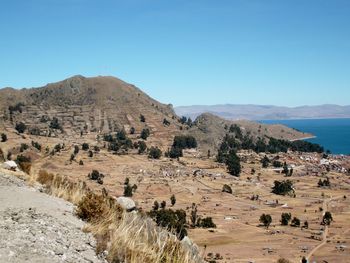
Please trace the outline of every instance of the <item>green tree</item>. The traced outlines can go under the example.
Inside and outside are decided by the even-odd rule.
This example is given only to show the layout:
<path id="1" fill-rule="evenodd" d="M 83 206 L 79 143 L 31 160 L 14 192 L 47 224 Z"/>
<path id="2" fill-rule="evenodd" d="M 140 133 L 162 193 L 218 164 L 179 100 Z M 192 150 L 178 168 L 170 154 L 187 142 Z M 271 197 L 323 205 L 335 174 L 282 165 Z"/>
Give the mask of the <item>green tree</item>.
<path id="1" fill-rule="evenodd" d="M 22 122 L 18 123 L 17 123 L 15 127 L 16 130 L 20 133 L 24 133 L 27 128 L 27 126 Z"/>
<path id="2" fill-rule="evenodd" d="M 3 133 L 1 135 L 1 142 L 6 142 L 7 140 L 7 135 Z"/>
<path id="3" fill-rule="evenodd" d="M 173 194 L 170 199 L 172 207 L 173 206 L 174 206 L 176 202 L 176 198 L 174 194 Z"/>
<path id="4" fill-rule="evenodd" d="M 272 221 L 272 219 L 271 215 L 267 214 L 262 214 L 259 219 L 260 222 L 267 228 L 269 227 Z"/>
<path id="5" fill-rule="evenodd" d="M 296 217 L 294 217 L 291 222 L 291 226 L 295 227 L 299 227 L 300 225 L 301 224 L 300 219 L 299 219 Z"/>
<path id="6" fill-rule="evenodd" d="M 166 201 L 162 201 L 160 205 L 161 209 L 165 209 L 166 205 Z"/>
<path id="7" fill-rule="evenodd" d="M 127 197 L 132 197 L 133 193 L 133 188 L 128 184 L 124 186 L 124 196 Z"/>
<path id="8" fill-rule="evenodd" d="M 160 159 L 161 155 L 162 155 L 162 151 L 157 147 L 151 147 L 149 151 L 149 153 L 148 157 L 152 159 Z"/>
<path id="9" fill-rule="evenodd" d="M 239 176 L 241 171 L 240 160 L 235 151 L 233 150 L 231 150 L 228 155 L 226 161 L 227 168 L 230 174 L 234 176 Z"/>
<path id="10" fill-rule="evenodd" d="M 87 143 L 83 143 L 82 146 L 82 150 L 87 151 L 89 148 L 89 144 Z"/>
<path id="11" fill-rule="evenodd" d="M 146 128 L 142 130 L 141 133 L 140 137 L 144 140 L 148 140 L 146 139 L 148 138 L 150 134 L 150 130 L 147 128 Z"/>
<path id="12" fill-rule="evenodd" d="M 331 212 L 327 212 L 329 211 L 325 212 L 325 213 L 322 220 L 322 224 L 326 225 L 330 225 L 330 224 L 333 220 L 333 218 Z"/>
<path id="13" fill-rule="evenodd" d="M 159 205 L 158 201 L 154 201 L 153 207 L 152 207 L 154 211 L 157 211 L 159 209 Z"/>
<path id="14" fill-rule="evenodd" d="M 141 154 L 145 152 L 147 148 L 147 146 L 145 142 L 143 141 L 138 141 L 138 153 Z"/>
<path id="15" fill-rule="evenodd" d="M 145 122 L 146 120 L 145 116 L 141 114 L 140 116 L 140 120 L 141 122 Z"/>
<path id="16" fill-rule="evenodd" d="M 281 216 L 281 224 L 285 226 L 286 226 L 288 225 L 290 220 L 291 220 L 291 213 L 282 213 Z"/>

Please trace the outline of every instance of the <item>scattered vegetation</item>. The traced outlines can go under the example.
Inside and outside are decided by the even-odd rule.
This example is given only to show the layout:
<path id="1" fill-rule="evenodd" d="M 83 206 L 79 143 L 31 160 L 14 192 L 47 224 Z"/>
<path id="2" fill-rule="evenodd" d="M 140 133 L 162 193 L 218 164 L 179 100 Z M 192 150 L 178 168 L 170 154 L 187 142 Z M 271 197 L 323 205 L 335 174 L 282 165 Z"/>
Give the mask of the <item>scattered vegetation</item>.
<path id="1" fill-rule="evenodd" d="M 58 118 L 54 117 L 53 118 L 50 123 L 49 126 L 49 128 L 59 130 L 63 130 L 61 125 L 58 120 Z"/>
<path id="2" fill-rule="evenodd" d="M 31 141 L 31 145 L 38 150 L 41 151 L 42 146 L 41 145 L 41 144 L 35 141 Z"/>

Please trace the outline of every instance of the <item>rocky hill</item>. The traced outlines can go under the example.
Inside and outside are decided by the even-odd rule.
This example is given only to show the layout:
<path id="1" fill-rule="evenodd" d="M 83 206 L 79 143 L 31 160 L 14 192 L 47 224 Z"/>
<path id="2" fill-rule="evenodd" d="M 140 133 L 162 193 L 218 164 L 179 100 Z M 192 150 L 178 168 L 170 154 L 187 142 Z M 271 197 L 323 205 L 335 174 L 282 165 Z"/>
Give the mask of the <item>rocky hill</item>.
<path id="1" fill-rule="evenodd" d="M 254 138 L 261 138 L 272 137 L 277 139 L 292 140 L 300 139 L 301 138 L 312 137 L 311 134 L 301 132 L 283 125 L 268 125 L 246 120 L 233 121 L 227 120 L 212 114 L 208 113 L 204 113 L 197 117 L 195 121 L 193 126 L 186 132 L 194 136 L 197 140 L 200 146 L 204 150 L 212 149 L 216 150 L 220 142 L 227 132 L 229 127 L 236 124 L 240 127 L 243 133 L 249 133 Z"/>
<path id="2" fill-rule="evenodd" d="M 151 98 L 135 86 L 113 77 L 96 77 L 88 78 L 81 76 L 76 76 L 38 88 L 23 89 L 19 90 L 8 88 L 0 90 L 0 121 L 10 126 L 23 121 L 28 126 L 28 132 L 40 135 L 56 137 L 61 134 L 72 135 L 78 135 L 92 132 L 101 133 L 107 133 L 123 129 L 127 131 L 134 127 L 136 133 L 140 133 L 142 129 L 146 127 L 150 129 L 152 133 L 157 133 L 159 138 L 168 137 L 170 131 L 178 131 L 180 126 L 171 105 L 164 105 Z M 145 117 L 144 121 L 139 120 L 141 115 Z M 57 118 L 57 123 L 52 123 L 53 118 Z M 164 118 L 168 121 L 167 125 L 163 124 Z"/>

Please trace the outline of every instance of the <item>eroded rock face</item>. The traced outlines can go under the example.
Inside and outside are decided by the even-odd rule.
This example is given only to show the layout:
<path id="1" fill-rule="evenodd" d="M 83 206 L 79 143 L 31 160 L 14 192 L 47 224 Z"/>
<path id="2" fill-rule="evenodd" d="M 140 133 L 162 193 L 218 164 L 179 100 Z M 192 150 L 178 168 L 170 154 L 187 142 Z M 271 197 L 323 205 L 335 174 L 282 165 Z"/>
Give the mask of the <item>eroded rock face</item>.
<path id="1" fill-rule="evenodd" d="M 96 242 L 92 235 L 82 232 L 83 222 L 73 216 L 72 205 L 64 201 L 39 192 L 32 188 L 27 187 L 24 182 L 13 176 L 4 174 L 0 170 L 0 198 L 1 202 L 0 211 L 0 262 L 44 262 L 58 262 L 86 262 L 107 263 L 104 259 L 97 257 L 95 251 Z"/>

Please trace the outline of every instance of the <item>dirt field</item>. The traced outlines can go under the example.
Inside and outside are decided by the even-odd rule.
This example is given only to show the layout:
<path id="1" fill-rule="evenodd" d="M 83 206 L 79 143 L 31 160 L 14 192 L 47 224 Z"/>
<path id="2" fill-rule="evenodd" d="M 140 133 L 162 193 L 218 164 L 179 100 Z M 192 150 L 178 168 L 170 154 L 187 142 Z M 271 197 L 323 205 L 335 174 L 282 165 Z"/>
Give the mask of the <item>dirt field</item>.
<path id="1" fill-rule="evenodd" d="M 350 262 L 350 179 L 348 175 L 332 171 L 326 174 L 331 182 L 331 188 L 320 188 L 317 184 L 321 175 L 305 174 L 306 168 L 312 161 L 301 160 L 297 155 L 292 154 L 281 157 L 295 164 L 293 176 L 288 178 L 294 182 L 296 198 L 271 194 L 271 188 L 275 180 L 285 180 L 285 176 L 269 168 L 262 169 L 258 156 L 254 154 L 243 163 L 243 170 L 239 178 L 229 175 L 223 166 L 215 162 L 214 158 L 200 157 L 197 151 L 188 151 L 180 161 L 164 158 L 157 160 L 149 160 L 146 155 L 139 155 L 135 152 L 127 155 L 113 155 L 103 147 L 103 142 L 97 142 L 93 135 L 63 141 L 59 139 L 39 137 L 31 137 L 27 135 L 25 139 L 15 134 L 8 134 L 9 140 L 5 143 L 0 143 L 1 147 L 5 153 L 22 142 L 30 143 L 32 139 L 41 143 L 44 150 L 47 145 L 51 148 L 58 143 L 65 143 L 65 148 L 60 152 L 52 156 L 31 148 L 30 153 L 35 161 L 32 170 L 34 174 L 41 169 L 67 176 L 73 180 L 85 180 L 91 188 L 98 191 L 104 187 L 114 196 L 123 196 L 124 182 L 125 178 L 129 178 L 132 185 L 136 183 L 137 189 L 133 197 L 142 211 L 149 211 L 156 199 L 159 203 L 164 200 L 170 208 L 170 198 L 173 193 L 176 197 L 176 203 L 172 209 L 184 209 L 189 217 L 192 203 L 198 204 L 198 215 L 204 217 L 211 216 L 218 228 L 212 229 L 189 229 L 189 237 L 201 247 L 205 256 L 211 253 L 218 258 L 217 262 L 275 262 L 278 258 L 283 257 L 298 263 L 303 256 L 317 262 Z M 97 145 L 102 149 L 90 159 L 87 151 L 80 150 L 73 162 L 69 161 L 74 144 L 80 145 L 84 142 L 88 142 L 90 146 Z M 280 220 L 282 212 L 287 212 L 300 219 L 302 225 L 308 220 L 308 229 L 299 227 L 281 226 Z M 103 186 L 87 179 L 87 175 L 94 169 L 105 175 Z M 331 211 L 334 220 L 328 228 L 320 225 L 324 211 Z M 259 218 L 263 213 L 272 215 L 272 223 L 268 229 L 260 225 Z M 223 193 L 222 188 L 225 183 L 232 187 L 233 194 Z M 251 200 L 252 195 L 259 195 L 259 200 Z M 79 165 L 79 160 L 83 160 L 84 165 Z M 253 167 L 256 173 L 250 173 Z"/>

